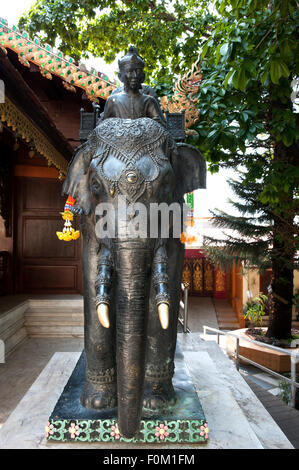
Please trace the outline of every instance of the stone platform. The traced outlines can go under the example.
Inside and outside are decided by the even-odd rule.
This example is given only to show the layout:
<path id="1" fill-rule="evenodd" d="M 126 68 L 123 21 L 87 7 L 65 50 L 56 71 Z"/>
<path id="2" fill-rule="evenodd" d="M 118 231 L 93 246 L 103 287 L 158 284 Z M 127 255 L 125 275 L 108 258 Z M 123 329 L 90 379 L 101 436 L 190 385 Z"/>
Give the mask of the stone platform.
<path id="1" fill-rule="evenodd" d="M 176 449 L 255 449 L 293 449 L 292 445 L 235 368 L 233 364 L 224 354 L 216 343 L 202 340 L 197 332 L 186 335 L 178 334 L 178 342 L 183 353 L 185 362 L 203 408 L 210 429 L 209 438 L 206 443 L 182 443 L 178 444 L 169 442 L 157 443 L 97 442 L 58 442 L 47 440 L 45 436 L 45 426 L 80 356 L 80 352 L 71 352 L 55 353 L 47 365 L 7 420 L 0 431 L 0 449 L 12 448 L 43 449 Z"/>
<path id="2" fill-rule="evenodd" d="M 177 347 L 175 362 L 175 372 L 173 383 L 177 399 L 176 404 L 170 407 L 163 413 L 155 413 L 147 410 L 142 416 L 140 431 L 136 437 L 129 439 L 123 437 L 119 432 L 117 422 L 117 408 L 101 410 L 87 409 L 81 405 L 80 400 L 85 381 L 85 369 L 86 363 L 85 352 L 83 351 L 70 378 L 67 383 L 51 415 L 47 427 L 47 438 L 54 441 L 93 442 L 120 442 L 143 443 L 147 442 L 154 443 L 206 443 L 209 431 L 199 399 L 185 366 L 182 354 Z"/>

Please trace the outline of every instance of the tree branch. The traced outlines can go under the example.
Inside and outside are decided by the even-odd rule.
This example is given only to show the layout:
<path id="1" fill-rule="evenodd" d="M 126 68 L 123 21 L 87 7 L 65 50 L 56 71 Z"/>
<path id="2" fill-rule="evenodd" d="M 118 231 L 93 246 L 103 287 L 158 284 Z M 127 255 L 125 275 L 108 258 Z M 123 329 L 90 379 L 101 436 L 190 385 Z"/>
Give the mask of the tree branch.
<path id="1" fill-rule="evenodd" d="M 157 15 L 157 18 L 162 19 L 166 21 L 172 22 L 176 22 L 177 20 L 177 18 L 173 15 L 167 12 L 162 12 Z M 154 3 L 150 1 L 148 3 L 148 8 L 152 11 L 154 11 L 156 7 L 155 3 Z M 187 25 L 185 24 L 184 28 L 186 32 L 187 31 L 194 33 L 194 30 Z M 129 4 L 133 3 L 133 0 L 123 0 L 125 1 L 125 3 Z M 188 23 L 188 21 L 185 22 Z"/>

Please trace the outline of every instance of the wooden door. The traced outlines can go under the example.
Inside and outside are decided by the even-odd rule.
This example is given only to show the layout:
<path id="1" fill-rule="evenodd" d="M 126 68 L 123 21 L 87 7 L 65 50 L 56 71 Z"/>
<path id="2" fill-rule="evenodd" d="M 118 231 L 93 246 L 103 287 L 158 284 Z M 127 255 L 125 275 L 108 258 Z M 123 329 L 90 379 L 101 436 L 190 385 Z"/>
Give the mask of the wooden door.
<path id="1" fill-rule="evenodd" d="M 66 198 L 61 196 L 61 182 L 54 178 L 40 178 L 18 177 L 15 184 L 16 190 L 15 196 L 16 206 L 16 292 L 23 293 L 61 294 L 82 293 L 81 240 L 66 242 L 58 240 L 55 231 L 61 231 L 63 223 L 60 213 L 63 209 Z M 75 228 L 79 221 L 74 221 Z"/>

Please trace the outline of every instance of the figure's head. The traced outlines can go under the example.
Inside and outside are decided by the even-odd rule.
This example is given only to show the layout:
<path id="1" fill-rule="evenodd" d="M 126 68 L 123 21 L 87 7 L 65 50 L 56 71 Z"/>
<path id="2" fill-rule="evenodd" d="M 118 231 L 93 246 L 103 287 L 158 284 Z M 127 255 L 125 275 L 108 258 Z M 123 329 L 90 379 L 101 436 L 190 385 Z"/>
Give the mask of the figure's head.
<path id="1" fill-rule="evenodd" d="M 125 88 L 133 90 L 139 90 L 145 78 L 144 69 L 144 60 L 139 56 L 135 47 L 131 45 L 128 53 L 118 61 L 119 68 L 119 72 L 118 76 L 120 80 L 124 83 Z"/>

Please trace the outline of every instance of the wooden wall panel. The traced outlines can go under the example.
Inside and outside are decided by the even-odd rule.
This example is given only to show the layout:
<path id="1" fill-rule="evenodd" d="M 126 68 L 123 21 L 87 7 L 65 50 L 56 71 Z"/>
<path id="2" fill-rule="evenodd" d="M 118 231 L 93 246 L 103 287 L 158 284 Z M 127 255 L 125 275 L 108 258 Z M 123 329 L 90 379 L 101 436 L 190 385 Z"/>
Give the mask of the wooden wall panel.
<path id="1" fill-rule="evenodd" d="M 78 266 L 25 266 L 24 267 L 23 285 L 25 290 L 30 290 L 43 291 L 48 290 L 50 294 L 54 289 L 55 292 L 74 289 L 76 285 Z"/>
<path id="2" fill-rule="evenodd" d="M 65 197 L 61 197 L 61 191 L 62 185 L 60 181 L 55 179 L 33 178 L 24 178 L 24 187 L 23 210 L 36 210 L 40 211 L 46 209 L 54 210 L 59 211 L 63 210 L 64 205 L 65 201 Z"/>
<path id="3" fill-rule="evenodd" d="M 51 218 L 41 216 L 39 217 L 23 217 L 23 259 L 30 258 L 76 258 L 76 247 L 74 242 L 61 242 L 56 236 L 56 231 L 61 231 L 63 223 L 61 217 Z"/>
<path id="4" fill-rule="evenodd" d="M 63 210 L 66 197 L 61 196 L 62 183 L 58 180 L 51 178 L 38 178 L 16 177 L 16 251 L 17 255 L 16 262 L 16 292 L 23 293 L 82 293 L 83 289 L 81 258 L 81 239 L 74 241 L 66 242 L 58 240 L 55 232 L 63 229 L 63 221 L 59 213 Z M 79 221 L 75 220 L 73 224 L 74 228 L 78 228 Z"/>

